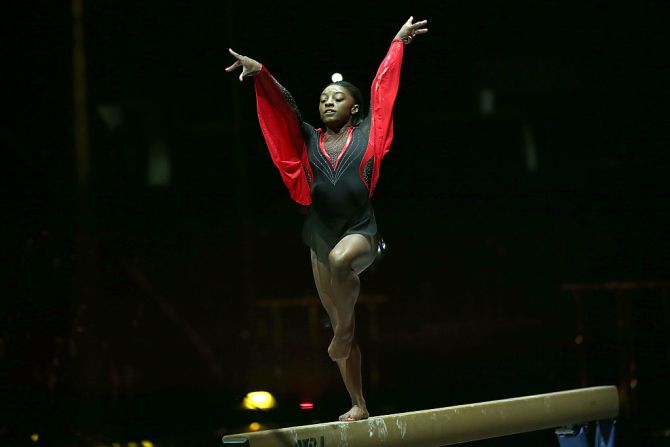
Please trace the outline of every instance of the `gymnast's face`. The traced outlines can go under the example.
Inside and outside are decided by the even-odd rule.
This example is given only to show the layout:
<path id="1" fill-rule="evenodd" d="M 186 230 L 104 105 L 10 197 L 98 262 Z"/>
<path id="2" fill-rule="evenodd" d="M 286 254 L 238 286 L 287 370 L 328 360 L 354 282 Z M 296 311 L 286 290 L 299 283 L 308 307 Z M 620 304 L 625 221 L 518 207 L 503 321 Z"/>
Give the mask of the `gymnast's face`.
<path id="1" fill-rule="evenodd" d="M 331 84 L 324 89 L 320 97 L 319 109 L 321 120 L 329 129 L 337 131 L 350 121 L 352 116 L 359 112 L 359 105 L 355 101 L 353 97 L 346 88 L 335 84 Z"/>

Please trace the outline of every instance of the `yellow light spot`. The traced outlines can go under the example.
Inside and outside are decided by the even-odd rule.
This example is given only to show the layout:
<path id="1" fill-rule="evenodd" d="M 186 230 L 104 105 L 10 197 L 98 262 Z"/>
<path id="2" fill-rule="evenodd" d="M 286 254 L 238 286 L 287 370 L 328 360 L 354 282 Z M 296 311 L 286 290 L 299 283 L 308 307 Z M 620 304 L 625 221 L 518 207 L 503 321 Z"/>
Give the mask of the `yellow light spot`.
<path id="1" fill-rule="evenodd" d="M 249 426 L 249 430 L 252 431 L 257 431 L 261 429 L 261 424 L 257 422 L 252 422 Z"/>
<path id="2" fill-rule="evenodd" d="M 269 392 L 263 391 L 255 391 L 247 394 L 243 401 L 244 408 L 249 409 L 259 409 L 264 410 L 276 407 L 276 402 L 274 397 Z"/>
<path id="3" fill-rule="evenodd" d="M 154 447 L 154 444 L 150 441 L 146 440 L 142 440 L 141 443 L 142 447 Z"/>
<path id="4" fill-rule="evenodd" d="M 127 447 L 138 447 L 138 444 L 137 443 L 133 441 L 129 441 L 127 444 Z"/>
<path id="5" fill-rule="evenodd" d="M 638 384 L 638 380 L 634 378 L 632 380 L 631 378 L 630 385 L 631 389 L 636 389 Z"/>
<path id="6" fill-rule="evenodd" d="M 39 439 L 39 434 L 35 433 L 33 434 L 31 434 L 30 438 L 33 442 L 37 442 Z"/>
<path id="7" fill-rule="evenodd" d="M 579 335 L 575 337 L 575 344 L 579 345 L 583 343 L 583 339 L 584 340 L 582 335 Z"/>
<path id="8" fill-rule="evenodd" d="M 112 445 L 112 447 L 121 447 L 121 444 L 117 442 L 113 442 Z"/>

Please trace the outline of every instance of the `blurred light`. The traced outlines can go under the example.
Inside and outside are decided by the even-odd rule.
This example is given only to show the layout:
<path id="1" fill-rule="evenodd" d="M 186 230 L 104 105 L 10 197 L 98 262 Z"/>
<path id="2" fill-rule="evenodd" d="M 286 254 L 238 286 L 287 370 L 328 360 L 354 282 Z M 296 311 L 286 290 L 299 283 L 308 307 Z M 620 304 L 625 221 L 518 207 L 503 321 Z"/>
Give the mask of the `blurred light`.
<path id="1" fill-rule="evenodd" d="M 528 120 L 524 120 L 523 131 L 523 135 L 525 144 L 524 145 L 526 157 L 526 166 L 529 172 L 536 172 L 538 165 L 537 148 L 535 143 L 535 139 L 530 125 Z"/>
<path id="2" fill-rule="evenodd" d="M 127 444 L 127 447 L 138 447 L 138 444 L 137 443 L 133 441 L 129 441 Z"/>
<path id="3" fill-rule="evenodd" d="M 480 108 L 482 115 L 492 115 L 495 111 L 495 95 L 492 89 L 482 89 L 480 92 Z"/>
<path id="4" fill-rule="evenodd" d="M 117 442 L 113 442 L 112 445 L 112 447 L 121 447 L 121 444 Z"/>
<path id="5" fill-rule="evenodd" d="M 39 439 L 39 434 L 35 433 L 33 434 L 31 434 L 30 438 L 33 442 L 37 442 Z"/>
<path id="6" fill-rule="evenodd" d="M 248 427 L 250 431 L 257 431 L 261 429 L 262 427 L 260 423 L 256 422 L 252 422 Z"/>
<path id="7" fill-rule="evenodd" d="M 332 82 L 336 82 L 344 80 L 342 74 L 338 73 L 335 73 L 331 76 Z"/>
<path id="8" fill-rule="evenodd" d="M 259 409 L 263 410 L 273 408 L 277 405 L 274 397 L 269 392 L 263 391 L 255 391 L 247 394 L 243 401 L 244 408 L 249 409 Z"/>
<path id="9" fill-rule="evenodd" d="M 583 343 L 583 336 L 581 335 L 579 335 L 575 337 L 575 344 L 577 344 L 578 345 Z"/>
<path id="10" fill-rule="evenodd" d="M 151 441 L 145 440 L 140 441 L 142 447 L 154 447 L 154 445 Z"/>
<path id="11" fill-rule="evenodd" d="M 630 385 L 631 389 L 636 389 L 638 385 L 638 380 L 634 378 L 632 380 L 631 378 Z"/>
<path id="12" fill-rule="evenodd" d="M 300 405 L 300 409 L 303 410 L 310 410 L 314 409 L 314 404 L 311 402 L 301 402 Z"/>
<path id="13" fill-rule="evenodd" d="M 150 143 L 148 150 L 147 177 L 148 184 L 151 186 L 161 187 L 169 185 L 171 180 L 171 165 L 170 156 L 167 144 L 164 140 L 158 139 Z"/>
<path id="14" fill-rule="evenodd" d="M 123 113 L 120 107 L 112 105 L 101 105 L 96 108 L 96 110 L 102 120 L 107 126 L 108 130 L 112 131 L 120 127 L 123 122 Z"/>

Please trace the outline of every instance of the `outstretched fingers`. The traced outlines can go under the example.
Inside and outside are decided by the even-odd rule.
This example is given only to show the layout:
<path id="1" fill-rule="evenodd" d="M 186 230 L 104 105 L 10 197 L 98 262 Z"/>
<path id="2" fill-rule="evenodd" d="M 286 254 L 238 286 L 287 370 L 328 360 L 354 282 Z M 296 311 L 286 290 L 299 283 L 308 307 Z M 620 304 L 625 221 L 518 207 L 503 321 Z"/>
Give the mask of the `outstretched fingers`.
<path id="1" fill-rule="evenodd" d="M 229 72 L 240 66 L 242 66 L 241 60 L 244 57 L 237 53 L 233 50 L 229 48 L 229 53 L 237 59 L 234 63 L 225 69 L 225 71 Z"/>
<path id="2" fill-rule="evenodd" d="M 229 49 L 229 53 L 237 59 L 234 63 L 225 69 L 226 72 L 230 72 L 234 70 L 239 67 L 242 67 L 242 72 L 239 77 L 239 81 L 242 82 L 244 77 L 248 71 L 244 65 L 243 61 L 245 57 L 239 54 L 230 48 Z"/>
<path id="3" fill-rule="evenodd" d="M 242 65 L 241 64 L 239 61 L 237 61 L 225 69 L 226 72 L 229 72 Z"/>
<path id="4" fill-rule="evenodd" d="M 424 34 L 429 30 L 425 27 L 428 21 L 427 20 L 423 20 L 410 25 L 409 36 L 413 37 L 420 34 Z"/>
<path id="5" fill-rule="evenodd" d="M 230 54 L 238 60 L 224 70 L 228 72 L 232 71 L 239 67 L 242 67 L 242 71 L 239 77 L 240 82 L 242 82 L 244 77 L 251 76 L 258 72 L 262 70 L 262 65 L 257 61 L 251 58 L 242 55 L 229 48 Z"/>
<path id="6" fill-rule="evenodd" d="M 412 24 L 412 31 L 416 34 L 423 34 L 427 32 L 429 30 L 426 28 L 424 28 L 428 21 L 429 20 L 423 20 Z"/>
<path id="7" fill-rule="evenodd" d="M 415 36 L 419 35 L 424 34 L 429 30 L 425 27 L 428 21 L 424 19 L 417 22 L 413 24 L 414 17 L 410 16 L 396 36 L 396 38 L 400 39 L 406 44 L 410 44 Z"/>
<path id="8" fill-rule="evenodd" d="M 235 52 L 231 49 L 229 49 L 230 54 L 234 56 L 237 60 L 231 65 L 224 70 L 228 72 L 229 72 L 242 65 L 241 64 L 240 59 L 241 59 L 240 55 Z"/>

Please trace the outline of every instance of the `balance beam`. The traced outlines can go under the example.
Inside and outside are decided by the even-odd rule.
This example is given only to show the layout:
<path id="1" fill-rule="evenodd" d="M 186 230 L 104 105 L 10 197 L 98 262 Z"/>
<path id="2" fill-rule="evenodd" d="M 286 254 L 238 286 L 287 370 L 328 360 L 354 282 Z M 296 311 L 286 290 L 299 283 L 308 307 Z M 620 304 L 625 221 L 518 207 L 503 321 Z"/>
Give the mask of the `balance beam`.
<path id="1" fill-rule="evenodd" d="M 437 447 L 569 425 L 614 418 L 618 415 L 619 406 L 618 391 L 615 386 L 600 386 L 471 404 L 380 416 L 354 422 L 332 422 L 223 436 L 222 442 L 225 446 L 270 447 L 284 446 L 295 447 L 362 447 L 367 446 L 400 447 Z"/>

